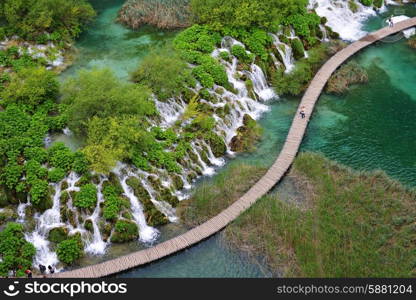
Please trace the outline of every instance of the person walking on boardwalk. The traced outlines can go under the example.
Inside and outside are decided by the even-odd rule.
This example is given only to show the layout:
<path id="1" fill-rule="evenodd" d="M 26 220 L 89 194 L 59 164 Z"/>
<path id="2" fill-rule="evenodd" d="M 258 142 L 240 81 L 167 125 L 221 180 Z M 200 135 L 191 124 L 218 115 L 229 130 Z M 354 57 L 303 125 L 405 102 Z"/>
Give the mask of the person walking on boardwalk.
<path id="1" fill-rule="evenodd" d="M 388 23 L 389 27 L 393 27 L 394 26 L 393 15 L 391 15 L 388 20 Z"/>
<path id="2" fill-rule="evenodd" d="M 304 119 L 306 117 L 305 106 L 302 106 L 299 113 L 300 113 L 301 118 Z"/>

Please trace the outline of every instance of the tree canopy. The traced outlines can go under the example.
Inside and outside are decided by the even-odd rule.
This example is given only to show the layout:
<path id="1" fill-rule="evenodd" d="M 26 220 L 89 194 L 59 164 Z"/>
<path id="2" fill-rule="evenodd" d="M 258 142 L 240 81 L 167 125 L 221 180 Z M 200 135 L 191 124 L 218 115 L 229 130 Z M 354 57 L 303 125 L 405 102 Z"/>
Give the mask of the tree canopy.
<path id="1" fill-rule="evenodd" d="M 50 38 L 49 34 L 52 34 L 52 40 L 58 40 L 61 38 L 75 38 L 81 31 L 82 27 L 90 21 L 95 15 L 94 10 L 88 1 L 84 0 L 0 0 L 0 24 L 4 24 L 4 27 L 0 27 L 1 30 L 8 34 L 16 34 L 24 38 L 33 40 Z"/>
<path id="2" fill-rule="evenodd" d="M 154 103 L 151 99 L 151 91 L 146 87 L 126 82 L 120 80 L 108 69 L 95 69 L 90 71 L 86 70 L 82 70 L 77 76 L 68 80 L 62 88 L 63 102 L 69 105 L 69 127 L 75 132 L 79 134 L 86 135 L 88 123 L 94 116 L 101 118 L 127 116 L 125 115 L 135 116 L 141 119 L 145 119 L 146 117 L 155 116 L 157 112 Z"/>

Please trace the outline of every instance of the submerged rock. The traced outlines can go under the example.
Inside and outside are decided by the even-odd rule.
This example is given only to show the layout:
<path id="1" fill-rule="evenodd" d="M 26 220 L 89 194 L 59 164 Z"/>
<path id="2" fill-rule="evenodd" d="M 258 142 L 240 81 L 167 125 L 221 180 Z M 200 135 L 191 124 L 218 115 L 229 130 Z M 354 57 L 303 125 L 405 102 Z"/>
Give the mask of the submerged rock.
<path id="1" fill-rule="evenodd" d="M 237 135 L 232 138 L 230 145 L 232 151 L 237 152 L 251 151 L 253 148 L 254 143 L 261 137 L 261 128 L 253 118 L 246 114 L 243 120 L 243 125 L 237 129 Z"/>
<path id="2" fill-rule="evenodd" d="M 368 75 L 365 69 L 361 67 L 361 66 L 354 62 L 351 62 L 345 65 L 344 65 L 337 71 L 332 75 L 327 84 L 326 91 L 329 93 L 334 93 L 339 94 L 343 93 L 348 90 L 349 86 L 360 83 L 364 83 L 368 81 Z"/>

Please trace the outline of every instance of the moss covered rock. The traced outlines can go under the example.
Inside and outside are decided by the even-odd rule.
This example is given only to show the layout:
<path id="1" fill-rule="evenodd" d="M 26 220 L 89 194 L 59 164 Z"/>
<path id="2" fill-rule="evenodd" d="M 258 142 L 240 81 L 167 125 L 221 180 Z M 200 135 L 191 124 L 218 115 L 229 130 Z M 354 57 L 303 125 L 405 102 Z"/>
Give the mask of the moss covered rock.
<path id="1" fill-rule="evenodd" d="M 115 225 L 113 234 L 112 234 L 111 238 L 111 242 L 116 243 L 122 243 L 132 241 L 138 238 L 139 234 L 137 225 L 134 222 L 126 220 L 118 220 Z"/>
<path id="2" fill-rule="evenodd" d="M 353 84 L 364 83 L 368 81 L 368 75 L 365 69 L 358 64 L 352 61 L 347 64 L 343 66 L 331 76 L 327 84 L 326 91 L 329 93 L 334 93 L 339 94 L 343 93 L 348 90 L 349 86 Z"/>
<path id="3" fill-rule="evenodd" d="M 232 151 L 237 152 L 251 151 L 254 147 L 254 143 L 260 139 L 262 133 L 262 129 L 253 118 L 246 114 L 243 120 L 243 126 L 237 129 L 237 135 L 232 138 L 230 145 Z"/>
<path id="4" fill-rule="evenodd" d="M 221 157 L 226 154 L 227 148 L 224 139 L 213 132 L 211 132 L 206 134 L 204 138 L 205 140 L 210 146 L 215 157 Z"/>
<path id="5" fill-rule="evenodd" d="M 50 230 L 48 236 L 48 240 L 54 243 L 59 243 L 67 239 L 68 237 L 68 229 L 65 227 L 57 227 Z"/>
<path id="6" fill-rule="evenodd" d="M 142 204 L 147 224 L 150 226 L 158 226 L 163 225 L 168 223 L 168 219 L 155 207 L 151 200 L 151 197 L 138 178 L 133 177 L 128 179 L 126 183 L 132 188 L 136 196 Z M 157 184 L 152 186 L 157 190 L 161 185 Z M 159 183 L 159 180 L 155 181 Z"/>

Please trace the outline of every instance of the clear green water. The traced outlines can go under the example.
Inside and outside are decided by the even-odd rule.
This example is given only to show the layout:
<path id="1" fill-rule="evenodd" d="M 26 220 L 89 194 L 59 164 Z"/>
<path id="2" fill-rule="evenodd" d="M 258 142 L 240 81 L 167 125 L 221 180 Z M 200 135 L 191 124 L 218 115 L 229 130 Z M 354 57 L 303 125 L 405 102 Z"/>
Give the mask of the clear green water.
<path id="1" fill-rule="evenodd" d="M 73 65 L 62 76 L 63 78 L 74 75 L 78 70 L 83 68 L 106 67 L 111 68 L 118 77 L 125 79 L 129 78 L 129 73 L 136 69 L 143 57 L 153 49 L 159 47 L 169 40 L 175 35 L 175 31 L 162 31 L 151 28 L 145 28 L 135 31 L 130 30 L 115 22 L 119 11 L 125 0 L 90 0 L 89 2 L 93 5 L 98 15 L 96 19 L 80 37 L 77 42 L 76 47 L 79 51 Z"/>
<path id="2" fill-rule="evenodd" d="M 403 40 L 395 43 L 380 43 L 365 50 L 355 58 L 370 71 L 369 84 L 352 87 L 348 93 L 341 97 L 322 95 L 315 112 L 302 147 L 302 151 L 318 151 L 330 158 L 357 169 L 368 170 L 381 169 L 406 184 L 414 186 L 416 177 L 416 124 L 414 120 L 416 113 L 416 51 L 410 49 Z M 80 68 L 90 68 L 96 66 L 107 66 L 116 71 L 121 78 L 126 78 L 153 45 L 157 45 L 170 38 L 170 34 L 158 34 L 147 31 L 133 32 L 114 23 L 115 16 L 123 1 L 119 0 L 94 0 L 93 3 L 100 12 L 97 22 L 83 35 L 77 45 L 80 49 L 80 57 L 72 68 L 65 72 L 64 76 L 70 75 Z M 229 249 L 223 245 L 220 235 L 216 235 L 203 242 L 178 254 L 119 275 L 121 277 L 264 277 L 269 275 L 261 265 L 255 263 L 243 254 Z M 267 166 L 272 164 L 283 145 L 287 132 L 297 108 L 299 98 L 282 98 L 270 105 L 270 110 L 260 122 L 264 129 L 264 135 L 255 152 L 238 156 L 230 164 L 242 162 Z M 384 17 L 392 14 L 391 9 L 384 16 L 371 18 L 366 25 L 370 31 L 381 27 Z M 416 15 L 416 8 L 408 6 L 405 11 L 392 12 L 398 14 Z"/>

